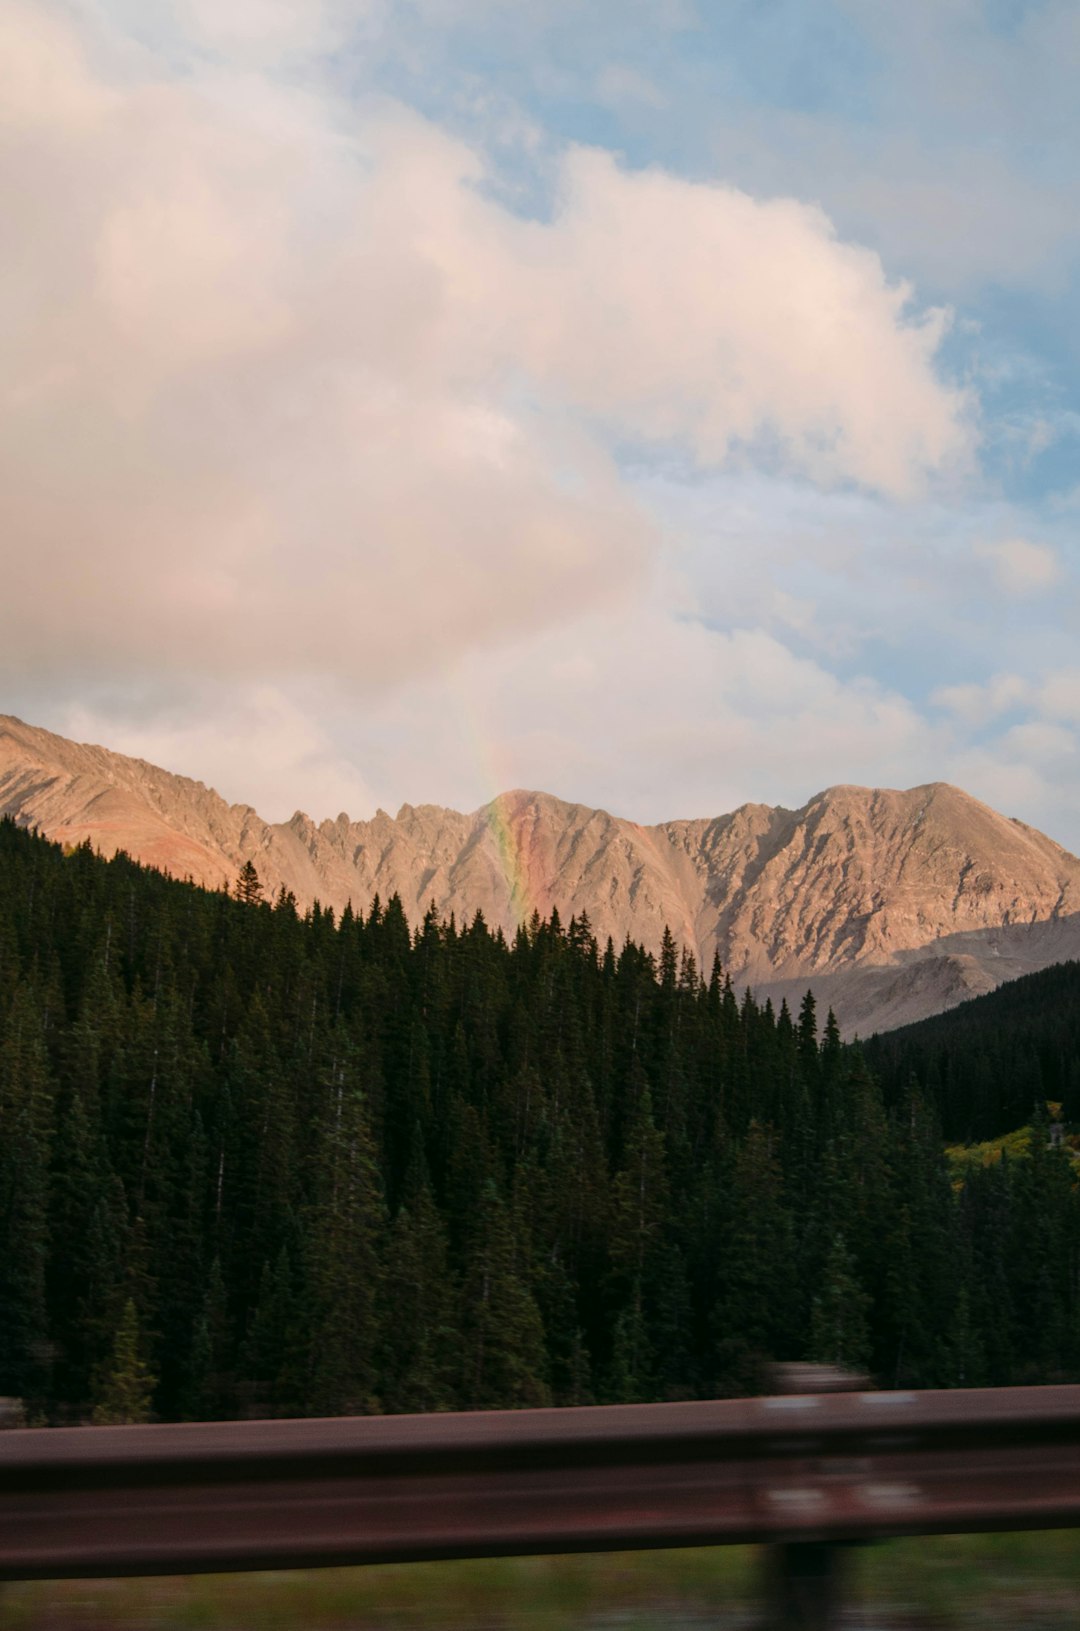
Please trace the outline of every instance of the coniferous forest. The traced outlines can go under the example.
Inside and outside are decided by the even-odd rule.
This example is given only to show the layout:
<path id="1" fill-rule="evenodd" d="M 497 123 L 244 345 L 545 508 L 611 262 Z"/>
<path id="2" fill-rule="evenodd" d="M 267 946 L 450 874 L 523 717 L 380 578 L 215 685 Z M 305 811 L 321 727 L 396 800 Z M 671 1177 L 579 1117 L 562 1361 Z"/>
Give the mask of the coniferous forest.
<path id="1" fill-rule="evenodd" d="M 871 1039 L 866 1046 L 867 1061 L 890 1093 L 914 1076 L 937 1108 L 948 1140 L 967 1142 L 993 1138 L 1031 1118 L 1033 1106 L 1055 1101 L 1072 1108 L 1074 1120 L 1080 1103 L 1080 964 L 1071 961 L 1013 980 L 984 996 L 945 1013 Z"/>
<path id="2" fill-rule="evenodd" d="M 794 1017 L 733 990 L 721 967 L 702 971 L 666 937 L 660 956 L 596 943 L 587 922 L 531 921 L 509 942 L 483 924 L 427 919 L 412 933 L 396 898 L 365 913 L 298 912 L 290 896 L 266 903 L 250 870 L 234 896 L 204 891 L 82 847 L 71 852 L 0 822 L 0 1393 L 21 1397 L 30 1421 L 53 1422 L 444 1410 L 715 1396 L 756 1390 L 769 1359 L 818 1359 L 868 1368 L 884 1386 L 984 1385 L 1080 1378 L 1080 1207 L 1070 1150 L 1052 1146 L 1040 1107 L 1027 1156 L 953 1172 L 943 1136 L 993 1135 L 1025 1094 L 1043 1094 L 1051 1049 L 1058 1098 L 1075 1092 L 1077 1027 L 1030 1033 L 1030 1062 L 1006 1020 L 998 1096 L 986 1088 L 994 1051 L 978 1027 L 847 1048 L 808 997 Z M 1076 970 L 1046 1011 L 1077 1006 Z"/>

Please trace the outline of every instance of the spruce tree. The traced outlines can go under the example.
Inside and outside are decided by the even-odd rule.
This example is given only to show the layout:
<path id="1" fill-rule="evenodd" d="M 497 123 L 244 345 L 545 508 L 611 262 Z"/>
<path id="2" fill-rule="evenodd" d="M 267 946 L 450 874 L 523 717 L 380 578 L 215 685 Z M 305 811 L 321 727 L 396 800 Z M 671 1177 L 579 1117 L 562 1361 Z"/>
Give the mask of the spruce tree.
<path id="1" fill-rule="evenodd" d="M 388 1412 L 427 1412 L 454 1409 L 459 1401 L 462 1365 L 460 1296 L 450 1266 L 445 1232 L 433 1200 L 424 1171 L 418 1162 L 405 1199 L 390 1229 L 381 1283 L 383 1294 L 379 1371 L 382 1405 Z"/>
<path id="2" fill-rule="evenodd" d="M 536 1407 L 551 1403 L 544 1327 L 537 1306 L 523 1271 L 523 1249 L 515 1239 L 505 1205 L 492 1182 L 488 1180 L 478 1201 L 463 1286 L 463 1405 L 471 1409 Z"/>
<path id="3" fill-rule="evenodd" d="M 253 862 L 249 858 L 241 868 L 234 886 L 234 893 L 237 900 L 246 905 L 260 904 L 264 899 L 263 887 Z M 288 904 L 286 900 L 278 904 Z"/>
<path id="4" fill-rule="evenodd" d="M 330 1079 L 323 1087 L 322 1124 L 313 1175 L 313 1193 L 304 1226 L 304 1263 L 307 1297 L 305 1323 L 309 1344 L 307 1397 L 313 1415 L 369 1413 L 379 1408 L 377 1367 L 380 1276 L 380 1239 L 384 1223 L 383 1195 L 365 1100 L 343 1063 L 331 1066 Z"/>
<path id="5" fill-rule="evenodd" d="M 0 1229 L 4 1245 L 0 1255 L 0 1393 L 21 1397 L 38 1407 L 46 1393 L 51 1357 L 48 1324 L 46 1282 L 48 1260 L 47 1165 L 30 1105 L 5 1118 L 0 1155 Z"/>
<path id="6" fill-rule="evenodd" d="M 149 1421 L 155 1381 L 143 1359 L 140 1327 L 134 1299 L 129 1298 L 125 1304 L 114 1338 L 111 1354 L 99 1381 L 92 1421 L 99 1425 L 136 1424 Z"/>
<path id="7" fill-rule="evenodd" d="M 870 1336 L 868 1322 L 870 1298 L 859 1283 L 855 1263 L 842 1234 L 838 1232 L 834 1237 L 821 1279 L 820 1287 L 813 1300 L 808 1359 L 858 1371 L 867 1365 L 870 1355 Z"/>

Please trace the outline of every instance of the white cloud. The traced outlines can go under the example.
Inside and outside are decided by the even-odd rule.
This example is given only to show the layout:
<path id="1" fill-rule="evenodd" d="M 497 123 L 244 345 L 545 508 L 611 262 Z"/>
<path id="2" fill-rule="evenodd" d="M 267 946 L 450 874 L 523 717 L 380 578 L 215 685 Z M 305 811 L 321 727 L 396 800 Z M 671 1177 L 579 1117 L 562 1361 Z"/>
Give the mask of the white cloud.
<path id="1" fill-rule="evenodd" d="M 687 183 L 658 170 L 627 173 L 608 154 L 580 149 L 568 156 L 555 228 L 528 227 L 515 261 L 537 268 L 525 281 L 526 302 L 514 315 L 522 358 L 533 372 L 591 411 L 612 419 L 633 435 L 686 442 L 705 468 L 765 436 L 776 441 L 786 462 L 825 483 L 854 480 L 899 496 L 917 491 L 930 471 L 958 463 L 971 448 L 965 397 L 936 380 L 932 365 L 947 319 L 940 310 L 910 317 L 911 287 L 889 282 L 876 255 L 838 241 L 821 211 L 784 198 L 760 202 L 733 188 Z"/>
<path id="2" fill-rule="evenodd" d="M 206 688 L 173 708 L 127 706 L 115 697 L 33 718 L 76 738 L 95 740 L 209 782 L 230 800 L 251 801 L 262 814 L 281 819 L 299 805 L 320 820 L 345 808 L 353 816 L 370 814 L 375 804 L 439 802 L 471 810 L 498 791 L 517 785 L 536 787 L 643 820 L 718 813 L 751 799 L 799 804 L 820 787 L 838 781 L 907 785 L 940 775 L 950 746 L 949 732 L 928 724 L 906 700 L 864 676 L 845 682 L 760 628 L 715 631 L 678 611 L 686 596 L 663 572 L 620 609 L 602 608 L 499 649 L 469 651 L 437 675 L 420 675 L 355 710 L 338 694 L 266 687 Z"/>
<path id="3" fill-rule="evenodd" d="M 981 726 L 1004 713 L 1029 703 L 1033 694 L 1032 683 L 1017 674 L 1006 673 L 993 676 L 986 682 L 978 683 L 973 682 L 941 687 L 932 692 L 931 700 L 935 705 L 948 711 L 967 726 Z"/>
<path id="4" fill-rule="evenodd" d="M 750 799 L 799 804 L 828 782 L 906 785 L 936 776 L 948 734 L 928 724 L 906 700 L 864 676 L 845 682 L 760 629 L 711 630 L 699 622 L 672 614 L 678 587 L 661 577 L 619 614 L 602 609 L 566 627 L 548 629 L 511 650 L 468 655 L 441 686 L 438 706 L 426 680 L 389 697 L 357 727 L 354 750 L 387 803 L 437 798 L 468 809 L 507 787 L 525 786 L 596 804 L 643 821 L 718 814 Z"/>
<path id="5" fill-rule="evenodd" d="M 713 152 L 737 156 L 739 175 L 751 186 L 819 199 L 845 231 L 874 246 L 888 263 L 962 299 L 982 284 L 1059 288 L 1077 247 L 1075 176 L 1033 173 L 1029 155 L 1006 140 L 988 146 L 982 108 L 967 130 L 949 129 L 948 112 L 920 103 L 919 91 L 897 74 L 907 93 L 906 104 L 868 140 L 865 125 L 848 123 L 827 111 L 810 114 L 782 109 L 724 111 L 712 131 Z M 925 110 L 917 129 L 912 124 L 912 109 Z M 948 58 L 951 72 L 963 52 Z M 1013 69 L 1013 86 L 1023 77 Z"/>
<path id="6" fill-rule="evenodd" d="M 1038 720 L 1031 720 L 1010 727 L 999 740 L 998 751 L 1041 767 L 1050 768 L 1076 753 L 1077 743 L 1073 733 L 1059 724 Z"/>
<path id="7" fill-rule="evenodd" d="M 749 798 L 796 804 L 830 781 L 907 785 L 944 776 L 1067 839 L 1080 787 L 1071 726 L 1080 721 L 1080 674 L 1018 617 L 989 681 L 941 687 L 928 714 L 868 672 L 887 646 L 893 671 L 942 640 L 962 673 L 1008 594 L 1038 594 L 1059 584 L 1068 547 L 1029 541 L 1023 515 L 986 504 L 977 522 L 986 571 L 972 574 L 969 517 L 896 504 L 964 464 L 974 444 L 973 403 L 937 370 L 945 313 L 924 311 L 869 250 L 841 241 L 821 209 L 627 166 L 595 149 L 565 153 L 549 219 L 524 219 L 504 206 L 482 154 L 391 101 L 343 106 L 319 86 L 310 59 L 343 27 L 341 9 L 253 0 L 220 9 L 188 0 L 190 50 L 178 72 L 144 48 L 108 74 L 109 43 L 15 0 L 0 19 L 0 250 L 6 269 L 0 326 L 10 356 L 0 397 L 0 497 L 6 552 L 0 619 L 0 673 L 52 677 L 53 695 L 69 699 L 88 677 L 132 703 L 55 704 L 51 724 L 197 776 L 277 817 L 301 803 L 317 816 L 434 799 L 467 807 L 514 783 L 539 786 L 643 819 L 717 813 Z M 660 448 L 685 506 L 622 474 L 613 447 Z M 976 751 L 962 745 L 972 728 L 990 733 Z"/>
<path id="8" fill-rule="evenodd" d="M 232 58 L 238 55 L 267 65 L 295 55 L 310 56 L 339 44 L 349 27 L 373 9 L 376 0 L 350 0 L 349 7 L 324 0 L 219 0 L 177 0 L 178 20 L 190 36 Z"/>
<path id="9" fill-rule="evenodd" d="M 77 137 L 81 129 L 92 128 L 115 107 L 115 95 L 93 75 L 74 30 L 51 11 L 15 1 L 0 13 L 0 133 L 1 151 L 22 132 L 52 138 L 51 145 L 58 146 Z"/>
<path id="10" fill-rule="evenodd" d="M 1020 816 L 1076 850 L 1080 849 L 1075 813 L 1080 801 L 1080 743 L 1073 727 L 1080 725 L 1080 669 L 1058 669 L 1027 679 L 1015 674 L 998 674 L 985 683 L 943 688 L 931 700 L 951 711 L 962 727 L 981 729 L 1000 721 L 977 746 L 955 745 L 951 754 L 952 778 L 1004 812 Z M 1019 710 L 1025 717 L 1008 721 Z"/>
<path id="11" fill-rule="evenodd" d="M 1021 596 L 1044 593 L 1061 581 L 1063 574 L 1062 564 L 1053 548 L 1019 537 L 1016 537 L 976 546 L 975 554 L 989 562 L 998 585 L 1008 593 Z"/>
<path id="12" fill-rule="evenodd" d="M 112 711 L 78 704 L 67 709 L 57 723 L 62 733 L 75 740 L 103 744 L 113 751 L 139 758 L 213 786 L 227 801 L 252 804 L 266 820 L 287 820 L 301 802 L 324 818 L 345 810 L 355 818 L 373 815 L 376 801 L 360 772 L 334 745 L 325 729 L 317 724 L 311 698 L 304 707 L 270 686 L 249 688 L 224 700 L 205 701 L 198 717 L 167 712 L 152 721 L 125 720 Z"/>
<path id="13" fill-rule="evenodd" d="M 1015 758 L 1006 759 L 995 749 L 975 748 L 957 756 L 949 775 L 953 781 L 1006 816 L 1016 817 L 1044 830 L 1056 840 L 1068 842 L 1068 832 L 1061 824 L 1061 802 L 1051 781 L 1035 766 Z"/>
<path id="14" fill-rule="evenodd" d="M 953 756 L 951 778 L 1004 813 L 1021 818 L 1076 851 L 1080 850 L 1080 835 L 1076 827 L 1075 813 L 1080 795 L 1080 748 L 1073 733 L 1056 724 L 1034 719 L 1010 727 L 999 736 L 978 747 L 959 749 Z"/>
<path id="15" fill-rule="evenodd" d="M 1080 668 L 1057 670 L 1045 677 L 1038 694 L 1038 704 L 1040 712 L 1051 719 L 1068 721 L 1080 725 Z"/>
<path id="16" fill-rule="evenodd" d="M 838 241 L 820 211 L 650 172 L 631 173 L 599 151 L 570 152 L 552 221 L 522 221 L 481 189 L 486 170 L 479 154 L 393 103 L 350 108 L 302 82 L 196 59 L 178 74 L 144 50 L 125 55 L 123 74 L 103 77 L 110 43 L 17 0 L 5 9 L 0 179 L 9 205 L 0 224 L 0 251 L 7 269 L 0 324 L 10 346 L 0 416 L 0 502 L 10 557 L 0 618 L 4 667 L 131 679 L 150 670 L 255 682 L 324 673 L 367 691 L 554 622 L 623 593 L 654 546 L 654 532 L 614 467 L 606 435 L 680 443 L 706 467 L 765 440 L 791 466 L 826 484 L 852 480 L 902 495 L 970 449 L 966 399 L 934 373 L 943 314 L 911 312 L 911 289 L 890 282 L 875 255 Z M 283 41 L 321 17 L 321 8 L 250 1 L 221 15 L 245 39 L 270 17 Z M 198 0 L 204 29 L 218 26 Z"/>
<path id="17" fill-rule="evenodd" d="M 298 805 L 320 820 L 344 808 L 353 816 L 370 814 L 375 804 L 439 802 L 468 810 L 513 785 L 538 788 L 645 821 L 715 815 L 752 800 L 798 806 L 823 786 L 842 782 L 903 787 L 944 778 L 1077 848 L 1075 813 L 1080 796 L 1080 755 L 1065 716 L 1071 704 L 1080 718 L 1080 677 L 1062 670 L 1036 683 L 1005 673 L 957 698 L 952 720 L 932 716 L 865 673 L 843 678 L 762 628 L 711 629 L 688 613 L 687 588 L 662 570 L 620 609 L 602 608 L 504 647 L 466 652 L 438 675 L 419 675 L 356 711 L 332 694 L 240 687 L 224 696 L 209 688 L 180 708 L 127 713 L 116 701 L 70 710 L 46 721 L 66 734 L 97 740 L 210 782 L 229 799 L 253 802 L 261 814 L 283 819 Z M 1029 711 L 971 748 L 967 736 L 1017 708 Z"/>

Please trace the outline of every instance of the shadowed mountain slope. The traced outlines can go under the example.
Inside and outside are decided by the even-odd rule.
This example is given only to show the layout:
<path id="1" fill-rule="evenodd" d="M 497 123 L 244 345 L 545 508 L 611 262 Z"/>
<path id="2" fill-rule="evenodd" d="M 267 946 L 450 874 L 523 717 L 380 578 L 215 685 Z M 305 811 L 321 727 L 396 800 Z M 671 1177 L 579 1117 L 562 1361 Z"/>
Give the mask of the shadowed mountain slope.
<path id="1" fill-rule="evenodd" d="M 947 1138 L 967 1143 L 996 1138 L 1040 1116 L 1049 1123 L 1048 1104 L 1060 1104 L 1065 1120 L 1073 1123 L 1080 1114 L 1080 962 L 1069 961 L 1021 977 L 951 1010 L 868 1040 L 864 1045 L 865 1059 L 881 1084 L 887 1103 L 900 1103 L 914 1080 L 938 1112 Z"/>

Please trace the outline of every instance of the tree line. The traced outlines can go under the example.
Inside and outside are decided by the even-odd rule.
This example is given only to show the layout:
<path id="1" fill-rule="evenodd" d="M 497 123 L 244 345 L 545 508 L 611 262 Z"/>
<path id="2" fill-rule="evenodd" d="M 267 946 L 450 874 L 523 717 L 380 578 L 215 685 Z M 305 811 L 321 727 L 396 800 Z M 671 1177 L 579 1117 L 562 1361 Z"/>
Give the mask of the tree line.
<path id="1" fill-rule="evenodd" d="M 938 1110 L 945 1136 L 951 1141 L 972 1142 L 993 1138 L 1028 1121 L 1034 1106 L 1056 1101 L 1067 1107 L 1080 1105 L 1080 964 L 1072 960 L 1008 982 L 994 991 L 943 1014 L 870 1039 L 865 1048 L 868 1063 L 881 1080 L 888 1099 L 913 1077 Z"/>
<path id="2" fill-rule="evenodd" d="M 1080 1211 L 1069 1153 L 1035 1137 L 1030 1158 L 972 1171 L 958 1186 L 946 1161 L 932 1082 L 876 1076 L 807 995 L 797 1016 L 736 991 L 718 963 L 703 973 L 666 933 L 660 953 L 598 943 L 587 920 L 531 919 L 510 941 L 483 921 L 442 921 L 432 909 L 412 932 L 398 898 L 339 915 L 317 905 L 302 915 L 288 892 L 263 902 L 254 868 L 233 895 L 210 892 L 82 847 L 69 851 L 0 821 L 0 1392 L 24 1399 L 29 1419 L 50 1422 L 447 1410 L 722 1396 L 756 1390 L 769 1359 L 816 1359 L 867 1367 L 887 1386 L 973 1385 L 1072 1378 L 1080 1373 Z"/>

